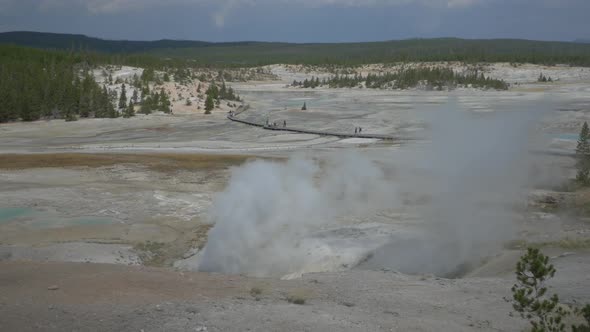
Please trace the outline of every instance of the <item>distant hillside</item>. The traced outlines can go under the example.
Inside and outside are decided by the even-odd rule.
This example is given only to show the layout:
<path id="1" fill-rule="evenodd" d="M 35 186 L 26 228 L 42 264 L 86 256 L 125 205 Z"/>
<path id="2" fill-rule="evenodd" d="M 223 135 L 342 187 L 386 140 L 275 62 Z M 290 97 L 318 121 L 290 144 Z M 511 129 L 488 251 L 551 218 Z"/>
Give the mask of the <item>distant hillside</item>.
<path id="1" fill-rule="evenodd" d="M 84 50 L 115 54 L 147 54 L 161 57 L 191 60 L 194 64 L 220 66 L 249 66 L 279 63 L 325 65 L 353 65 L 371 63 L 381 63 L 412 61 L 454 61 L 477 62 L 501 62 L 555 64 L 560 63 L 585 66 L 590 66 L 590 44 L 571 42 L 554 42 L 508 39 L 475 40 L 454 38 L 414 39 L 395 41 L 352 43 L 311 43 L 303 44 L 267 42 L 245 42 L 217 43 L 197 41 L 177 41 L 171 40 L 149 41 L 119 41 L 105 40 L 79 35 L 27 32 L 0 33 L 0 42 L 39 48 Z"/>
<path id="2" fill-rule="evenodd" d="M 414 39 L 395 41 L 352 43 L 295 44 L 287 43 L 247 43 L 238 45 L 224 44 L 212 44 L 202 48 L 166 49 L 155 50 L 151 53 L 163 56 L 195 59 L 201 62 L 211 64 L 259 65 L 279 63 L 322 65 L 332 64 L 339 65 L 352 65 L 374 63 L 441 61 L 531 63 L 544 64 L 564 64 L 590 66 L 590 44 L 566 42 L 552 42 L 508 39 L 480 40 L 470 40 L 454 38 L 438 38 L 436 39 Z"/>
<path id="3" fill-rule="evenodd" d="M 573 42 L 580 43 L 590 43 L 590 39 L 577 39 Z"/>
<path id="4" fill-rule="evenodd" d="M 172 49 L 177 48 L 200 47 L 211 44 L 206 42 L 196 41 L 183 41 L 169 40 L 147 41 L 106 40 L 76 34 L 65 34 L 34 32 L 6 32 L 0 34 L 0 43 L 17 45 L 38 48 L 64 50 L 84 50 L 107 53 L 144 53 L 159 49 L 164 49 L 168 48 Z"/>

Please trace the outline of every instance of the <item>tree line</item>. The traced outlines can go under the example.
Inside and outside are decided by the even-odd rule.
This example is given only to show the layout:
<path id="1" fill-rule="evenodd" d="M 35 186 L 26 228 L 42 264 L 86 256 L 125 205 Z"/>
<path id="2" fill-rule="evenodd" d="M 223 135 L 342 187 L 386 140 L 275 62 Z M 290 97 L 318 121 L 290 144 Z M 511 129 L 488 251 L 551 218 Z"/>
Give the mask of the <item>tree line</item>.
<path id="1" fill-rule="evenodd" d="M 78 56 L 60 52 L 42 51 L 38 50 L 7 46 L 1 46 L 0 51 L 0 122 L 4 122 L 18 120 L 31 121 L 43 118 L 63 118 L 71 121 L 75 116 L 88 117 L 114 117 L 118 114 L 115 109 L 114 97 L 106 88 L 97 84 L 93 77 L 88 63 L 80 62 Z"/>
<path id="2" fill-rule="evenodd" d="M 59 49 L 78 53 L 87 58 L 93 58 L 97 61 L 141 67 L 198 67 L 202 68 L 251 67 L 274 64 L 339 65 L 347 66 L 376 63 L 455 61 L 468 63 L 489 62 L 529 63 L 549 65 L 564 64 L 583 66 L 590 66 L 590 44 L 567 42 L 554 42 L 510 39 L 496 39 L 484 40 L 451 38 L 413 39 L 379 42 L 349 43 L 320 43 L 302 44 L 250 42 L 216 43 L 168 40 L 149 42 L 104 40 L 76 35 L 22 32 L 0 33 L 0 42 L 49 49 Z"/>
<path id="3" fill-rule="evenodd" d="M 236 94 L 233 88 L 225 86 L 227 85 L 223 81 L 221 87 L 218 87 L 214 82 L 210 85 L 206 92 L 207 96 L 205 102 L 205 114 L 210 114 L 212 110 L 220 105 L 220 100 L 222 99 L 232 101 L 241 101 L 240 96 Z"/>
<path id="4" fill-rule="evenodd" d="M 380 42 L 329 44 L 241 43 L 233 44 L 214 44 L 202 47 L 153 50 L 150 54 L 177 59 L 192 59 L 195 66 L 238 67 L 248 67 L 275 64 L 326 65 L 353 66 L 357 65 L 381 63 L 433 62 L 448 61 L 470 63 L 490 63 L 495 62 L 520 63 L 529 63 L 545 65 L 565 64 L 579 66 L 590 66 L 590 44 L 582 44 L 562 42 L 546 42 L 522 40 L 467 40 L 452 38 L 442 38 L 438 39 L 420 39 Z"/>
<path id="5" fill-rule="evenodd" d="M 134 88 L 132 97 L 127 101 L 127 86 L 123 83 L 121 92 L 107 89 L 106 85 L 99 85 L 91 71 L 97 64 L 92 62 L 76 53 L 40 50 L 11 46 L 0 46 L 0 122 L 5 122 L 18 120 L 31 121 L 42 119 L 63 119 L 71 121 L 81 117 L 112 118 L 120 116 L 129 117 L 135 115 L 135 105 L 141 105 L 141 112 L 147 114 L 154 111 L 171 112 L 169 97 L 163 88 L 158 91 L 150 91 L 149 84 L 156 79 L 154 68 L 148 67 L 141 77 L 134 77 L 128 86 Z M 108 74 L 106 83 L 113 84 L 112 77 Z"/>
<path id="6" fill-rule="evenodd" d="M 327 79 L 321 81 L 317 78 L 313 77 L 309 80 L 299 81 L 295 81 L 291 84 L 298 87 L 313 88 L 320 86 L 328 86 L 332 88 L 349 88 L 363 86 L 363 82 L 366 88 L 381 89 L 389 88 L 396 89 L 404 89 L 416 87 L 422 84 L 438 89 L 447 88 L 454 88 L 458 86 L 471 86 L 477 88 L 488 88 L 500 90 L 506 90 L 509 86 L 505 81 L 491 78 L 476 70 L 469 71 L 464 73 L 456 73 L 451 68 L 435 67 L 420 67 L 416 68 L 403 68 L 396 72 L 363 75 L 357 73 L 353 75 L 335 75 Z"/>

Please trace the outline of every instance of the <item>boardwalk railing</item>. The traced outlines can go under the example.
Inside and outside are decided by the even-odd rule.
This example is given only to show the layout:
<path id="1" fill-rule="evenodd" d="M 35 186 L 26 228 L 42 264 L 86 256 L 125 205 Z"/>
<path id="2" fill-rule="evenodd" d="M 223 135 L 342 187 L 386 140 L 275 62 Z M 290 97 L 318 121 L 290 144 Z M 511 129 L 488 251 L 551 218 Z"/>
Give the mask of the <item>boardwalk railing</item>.
<path id="1" fill-rule="evenodd" d="M 268 130 L 278 131 L 282 131 L 306 134 L 310 134 L 322 136 L 332 136 L 342 138 L 364 138 L 369 139 L 392 140 L 398 140 L 399 138 L 394 136 L 386 135 L 375 134 L 353 133 L 342 133 L 326 131 L 311 130 L 298 128 L 266 125 L 265 123 L 262 123 L 240 119 L 239 120 L 236 116 L 248 109 L 248 106 L 244 106 L 243 108 L 239 108 L 233 115 L 231 114 L 227 116 L 229 120 L 252 126 L 259 127 Z"/>

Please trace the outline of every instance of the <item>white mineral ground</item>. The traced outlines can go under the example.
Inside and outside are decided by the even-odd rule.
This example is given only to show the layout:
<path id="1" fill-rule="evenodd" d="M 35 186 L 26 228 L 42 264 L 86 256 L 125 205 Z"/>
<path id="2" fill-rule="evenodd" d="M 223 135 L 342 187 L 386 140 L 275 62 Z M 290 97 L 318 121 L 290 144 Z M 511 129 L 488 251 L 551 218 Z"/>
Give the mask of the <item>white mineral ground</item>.
<path id="1" fill-rule="evenodd" d="M 574 174 L 572 155 L 582 121 L 590 120 L 590 68 L 497 64 L 485 67 L 487 74 L 515 84 L 507 91 L 485 91 L 469 88 L 448 91 L 343 89 L 299 89 L 286 86 L 295 79 L 326 75 L 293 66 L 270 66 L 280 80 L 231 84 L 251 107 L 239 117 L 262 122 L 267 119 L 299 128 L 351 133 L 360 126 L 364 133 L 385 134 L 411 140 L 387 142 L 371 139 L 330 137 L 263 130 L 226 120 L 227 105 L 209 115 L 202 114 L 202 100 L 195 96 L 192 108 L 179 99 L 174 105 L 174 115 L 139 115 L 131 119 L 86 119 L 75 122 L 48 121 L 0 124 L 0 331 L 108 331 L 246 331 L 389 331 L 393 330 L 496 331 L 521 331 L 528 323 L 510 315 L 511 306 L 503 300 L 514 282 L 514 266 L 526 242 L 542 243 L 558 272 L 549 287 L 565 302 L 590 302 L 590 220 L 544 207 L 542 202 L 583 199 L 589 195 L 560 192 L 557 188 Z M 186 98 L 197 87 L 166 84 L 168 91 Z M 128 78 L 141 69 L 124 67 L 112 77 Z M 305 306 L 290 304 L 284 299 L 293 294 L 306 298 Z M 457 133 L 437 142 L 440 127 Z M 536 83 L 540 72 L 556 80 L 552 83 Z M 510 135 L 521 125 L 528 130 L 526 135 Z M 519 113 L 527 117 L 498 117 L 497 113 Z M 249 293 L 253 286 L 262 289 L 257 299 Z M 380 70 L 378 65 L 361 68 L 364 73 Z M 478 153 L 477 143 L 495 154 Z M 501 146 L 485 143 L 493 136 Z M 511 165 L 505 177 L 501 166 Z M 524 196 L 515 189 L 528 188 Z M 426 150 L 433 158 L 420 156 Z M 191 272 L 199 269 L 218 273 Z M 305 101 L 308 111 L 300 111 Z"/>

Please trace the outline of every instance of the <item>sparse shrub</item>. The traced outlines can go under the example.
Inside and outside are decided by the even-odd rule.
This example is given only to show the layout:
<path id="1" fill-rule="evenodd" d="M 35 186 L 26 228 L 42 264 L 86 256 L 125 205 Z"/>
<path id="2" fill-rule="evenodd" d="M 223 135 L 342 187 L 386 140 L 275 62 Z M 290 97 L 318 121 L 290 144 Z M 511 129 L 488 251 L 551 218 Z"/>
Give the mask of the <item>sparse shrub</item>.
<path id="1" fill-rule="evenodd" d="M 553 79 L 551 77 L 547 76 L 545 76 L 542 72 L 538 78 L 538 82 L 546 83 L 547 82 L 553 82 Z"/>
<path id="2" fill-rule="evenodd" d="M 163 266 L 165 259 L 165 250 L 166 244 L 161 242 L 155 242 L 149 241 L 136 243 L 133 248 L 137 251 L 139 256 L 144 264 L 150 266 Z"/>
<path id="3" fill-rule="evenodd" d="M 294 296 L 289 296 L 287 299 L 288 302 L 291 303 L 299 305 L 304 305 L 306 301 L 306 299 L 302 297 Z"/>
<path id="4" fill-rule="evenodd" d="M 251 296 L 255 297 L 259 297 L 262 293 L 263 292 L 262 288 L 258 287 L 252 287 L 250 290 L 250 292 Z"/>
<path id="5" fill-rule="evenodd" d="M 576 325 L 572 326 L 572 331 L 575 332 L 590 332 L 590 303 L 583 308 L 581 309 L 576 309 L 575 313 L 580 316 L 583 317 L 586 322 L 586 324 Z"/>
<path id="6" fill-rule="evenodd" d="M 306 302 L 307 301 L 307 297 L 301 292 L 291 292 L 293 293 L 289 293 L 286 297 L 286 300 L 290 303 L 300 305 L 304 305 Z"/>
<path id="7" fill-rule="evenodd" d="M 75 114 L 74 114 L 70 112 L 66 115 L 65 120 L 66 122 L 70 122 L 77 121 L 78 119 Z"/>

